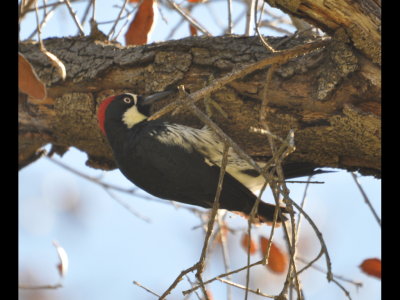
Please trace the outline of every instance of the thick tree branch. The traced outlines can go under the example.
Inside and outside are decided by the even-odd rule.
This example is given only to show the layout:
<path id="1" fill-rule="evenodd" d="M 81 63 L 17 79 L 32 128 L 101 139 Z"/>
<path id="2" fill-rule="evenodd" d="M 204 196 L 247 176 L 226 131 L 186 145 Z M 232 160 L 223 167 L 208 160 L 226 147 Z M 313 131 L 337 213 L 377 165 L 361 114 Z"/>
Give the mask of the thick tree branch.
<path id="1" fill-rule="evenodd" d="M 257 37 L 231 37 L 190 38 L 137 47 L 126 47 L 94 41 L 89 38 L 57 38 L 44 41 L 46 48 L 57 56 L 65 65 L 67 72 L 66 80 L 62 81 L 45 56 L 40 52 L 37 44 L 21 43 L 20 50 L 33 65 L 39 76 L 47 85 L 49 98 L 42 102 L 31 100 L 21 93 L 19 98 L 20 152 L 20 167 L 29 164 L 39 148 L 48 143 L 53 144 L 55 153 L 61 153 L 72 146 L 89 154 L 87 164 L 95 168 L 110 169 L 115 167 L 110 150 L 97 125 L 96 111 L 99 103 L 108 95 L 127 91 L 143 94 L 174 88 L 182 83 L 189 92 L 198 91 L 208 83 L 211 75 L 217 80 L 229 72 L 246 64 L 254 63 L 271 55 L 262 45 Z M 380 172 L 380 68 L 341 40 L 333 39 L 329 46 L 315 50 L 277 67 L 274 77 L 269 84 L 269 101 L 265 112 L 272 132 L 283 138 L 291 128 L 295 130 L 296 151 L 286 160 L 293 163 L 310 162 L 320 166 L 338 167 L 379 176 Z M 266 161 L 271 155 L 265 136 L 252 129 L 261 128 L 258 120 L 267 67 L 231 82 L 212 94 L 212 98 L 228 113 L 228 120 L 217 114 L 213 120 L 253 158 Z M 192 126 L 203 126 L 188 110 L 180 109 L 178 113 L 164 116 L 164 118 Z M 282 44 L 277 50 L 288 49 L 311 41 L 301 36 Z M 156 111 L 175 100 L 170 98 L 152 108 Z M 269 38 L 270 43 L 275 47 L 283 38 Z"/>
<path id="2" fill-rule="evenodd" d="M 293 16 L 303 19 L 321 29 L 330 35 L 339 31 L 343 39 L 345 34 L 351 41 L 354 46 L 375 63 L 380 64 L 381 58 L 381 0 L 283 0 L 264 0 L 272 6 L 276 7 Z"/>

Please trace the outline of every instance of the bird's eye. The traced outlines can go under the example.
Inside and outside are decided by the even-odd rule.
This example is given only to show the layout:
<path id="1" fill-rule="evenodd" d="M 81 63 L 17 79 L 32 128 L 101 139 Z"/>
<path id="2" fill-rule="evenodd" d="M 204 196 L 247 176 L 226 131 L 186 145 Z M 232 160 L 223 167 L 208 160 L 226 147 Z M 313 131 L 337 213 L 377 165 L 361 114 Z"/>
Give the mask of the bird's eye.
<path id="1" fill-rule="evenodd" d="M 123 100 L 124 102 L 128 104 L 131 103 L 132 99 L 128 97 L 125 97 Z"/>

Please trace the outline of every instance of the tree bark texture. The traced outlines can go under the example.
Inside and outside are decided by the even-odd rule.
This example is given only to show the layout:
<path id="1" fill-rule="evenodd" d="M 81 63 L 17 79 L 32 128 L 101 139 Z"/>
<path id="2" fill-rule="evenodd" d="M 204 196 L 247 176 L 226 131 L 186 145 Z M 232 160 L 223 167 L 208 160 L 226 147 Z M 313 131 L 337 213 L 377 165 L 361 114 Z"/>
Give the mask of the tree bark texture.
<path id="1" fill-rule="evenodd" d="M 21 168 L 36 160 L 38 149 L 51 142 L 54 152 L 61 154 L 69 147 L 75 147 L 88 154 L 87 166 L 104 169 L 116 168 L 111 151 L 97 124 L 97 111 L 99 103 L 107 96 L 127 91 L 145 95 L 184 85 L 187 91 L 194 92 L 239 66 L 257 61 L 271 55 L 256 37 L 225 36 L 221 37 L 195 37 L 144 46 L 128 47 L 94 41 L 89 38 L 52 38 L 44 41 L 47 50 L 56 55 L 66 65 L 67 77 L 63 82 L 54 68 L 35 43 L 21 43 L 20 50 L 31 63 L 40 77 L 47 85 L 48 98 L 42 101 L 34 100 L 21 93 L 19 99 L 19 160 Z M 269 84 L 267 114 L 271 131 L 282 138 L 286 137 L 290 129 L 294 129 L 296 149 L 285 161 L 291 162 L 310 162 L 322 167 L 333 167 L 359 171 L 366 175 L 380 176 L 380 131 L 380 68 L 362 53 L 340 39 L 333 39 L 329 45 L 293 59 L 277 68 Z M 259 115 L 266 78 L 267 68 L 255 72 L 231 83 L 212 94 L 212 99 L 218 103 L 227 114 L 227 119 L 214 109 L 212 119 L 251 156 L 258 160 L 267 160 L 271 152 L 265 135 L 253 130 L 259 128 Z M 165 119 L 196 127 L 203 126 L 189 110 L 181 109 L 176 113 L 165 115 Z M 290 39 L 278 38 L 268 39 L 274 47 L 280 43 L 279 49 L 285 49 L 308 42 L 304 36 Z M 154 112 L 174 100 L 170 98 L 153 106 Z M 204 108 L 203 102 L 197 102 L 200 108 Z"/>
<path id="2" fill-rule="evenodd" d="M 264 0 L 272 6 L 276 7 L 293 16 L 303 19 L 319 28 L 331 36 L 338 31 L 342 31 L 351 41 L 352 45 L 375 63 L 380 64 L 381 60 L 381 0 Z"/>

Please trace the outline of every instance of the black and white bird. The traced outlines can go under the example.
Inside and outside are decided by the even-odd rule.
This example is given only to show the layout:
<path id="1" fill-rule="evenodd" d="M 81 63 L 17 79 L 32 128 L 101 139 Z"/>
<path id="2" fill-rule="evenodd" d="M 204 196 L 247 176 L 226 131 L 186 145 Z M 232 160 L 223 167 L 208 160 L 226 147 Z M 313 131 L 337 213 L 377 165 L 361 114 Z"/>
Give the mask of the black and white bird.
<path id="1" fill-rule="evenodd" d="M 147 121 L 150 114 L 150 108 L 152 103 L 171 94 L 169 91 L 159 93 L 146 97 L 128 93 L 109 97 L 101 103 L 98 112 L 99 126 L 105 135 L 112 149 L 115 160 L 121 172 L 133 183 L 140 188 L 153 195 L 160 198 L 208 208 L 212 207 L 216 193 L 223 153 L 223 144 L 215 133 L 206 127 L 199 129 L 160 120 Z M 257 192 L 264 183 L 264 178 L 230 148 L 220 199 L 220 208 L 250 214 L 257 197 Z M 294 165 L 283 170 L 287 178 L 304 176 L 320 172 L 312 166 L 306 164 L 298 167 Z M 258 218 L 264 222 L 272 222 L 275 206 L 261 201 L 258 207 Z M 283 221 L 278 217 L 278 222 Z M 282 207 L 283 212 L 287 211 Z"/>

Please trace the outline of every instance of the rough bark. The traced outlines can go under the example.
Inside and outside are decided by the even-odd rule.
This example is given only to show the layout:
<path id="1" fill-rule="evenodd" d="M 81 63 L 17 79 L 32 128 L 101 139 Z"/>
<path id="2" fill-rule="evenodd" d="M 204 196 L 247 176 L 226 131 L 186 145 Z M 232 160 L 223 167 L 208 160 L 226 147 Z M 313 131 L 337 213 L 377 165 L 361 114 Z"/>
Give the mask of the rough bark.
<path id="1" fill-rule="evenodd" d="M 143 94 L 149 94 L 183 84 L 187 90 L 194 91 L 203 87 L 213 78 L 219 78 L 237 66 L 257 61 L 270 55 L 256 37 L 225 37 L 190 38 L 137 47 L 126 47 L 94 41 L 89 38 L 56 38 L 45 40 L 45 47 L 66 65 L 67 75 L 66 81 L 61 81 L 53 67 L 35 43 L 21 43 L 20 50 L 33 65 L 39 76 L 47 84 L 49 97 L 44 101 L 35 101 L 20 93 L 19 100 L 19 156 L 21 168 L 35 160 L 37 149 L 51 142 L 56 153 L 62 153 L 69 147 L 75 147 L 87 153 L 88 157 L 87 164 L 95 168 L 110 169 L 115 167 L 110 150 L 97 125 L 96 111 L 99 103 L 108 95 L 127 91 Z M 380 68 L 361 52 L 353 50 L 352 46 L 341 39 L 333 39 L 329 46 L 296 58 L 278 67 L 269 85 L 268 121 L 272 132 L 284 138 L 290 129 L 295 129 L 296 151 L 286 159 L 292 162 L 312 162 L 319 166 L 343 168 L 349 170 L 359 170 L 364 174 L 380 175 Z M 212 95 L 228 115 L 228 120 L 215 111 L 212 119 L 250 155 L 260 160 L 265 160 L 271 155 L 266 136 L 249 130 L 258 127 L 259 114 L 266 74 L 266 68 L 231 83 Z M 166 115 L 166 119 L 193 126 L 203 126 L 189 111 L 181 110 L 176 115 Z M 286 49 L 309 41 L 300 37 L 283 42 L 278 49 Z M 174 99 L 169 99 L 153 107 L 154 112 Z M 269 38 L 273 46 L 281 42 L 283 38 Z"/>
<path id="2" fill-rule="evenodd" d="M 348 37 L 349 37 L 353 46 L 375 63 L 380 64 L 381 60 L 381 0 L 264 0 L 272 6 L 274 6 L 293 16 L 303 19 L 319 28 L 328 34 L 332 35 L 339 30 Z"/>

